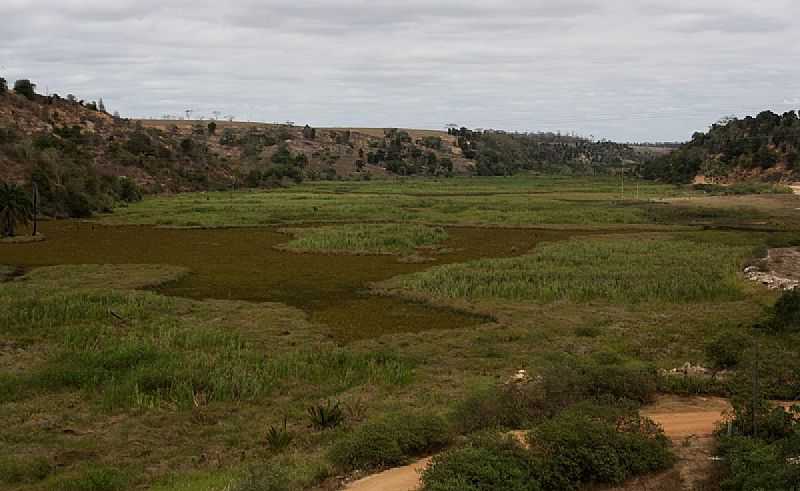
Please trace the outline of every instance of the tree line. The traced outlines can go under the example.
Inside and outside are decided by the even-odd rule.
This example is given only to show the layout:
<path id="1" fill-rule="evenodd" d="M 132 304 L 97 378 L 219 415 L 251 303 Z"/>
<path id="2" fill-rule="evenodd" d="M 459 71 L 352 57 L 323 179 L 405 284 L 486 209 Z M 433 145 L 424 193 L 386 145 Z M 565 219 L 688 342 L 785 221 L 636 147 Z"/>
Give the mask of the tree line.
<path id="1" fill-rule="evenodd" d="M 609 172 L 622 166 L 629 166 L 642 162 L 645 158 L 628 145 L 605 141 L 596 141 L 575 136 L 550 133 L 520 133 L 491 130 L 472 130 L 463 127 L 447 129 L 449 134 L 457 137 L 457 142 L 465 158 L 476 160 L 476 174 L 486 176 L 511 175 L 521 171 L 531 171 L 560 174 L 600 174 Z"/>
<path id="2" fill-rule="evenodd" d="M 698 175 L 716 178 L 725 178 L 740 173 L 768 176 L 778 179 L 797 174 L 800 169 L 800 118 L 795 110 L 779 115 L 771 111 L 764 111 L 755 116 L 742 118 L 730 117 L 713 124 L 707 132 L 696 132 L 689 141 L 672 153 L 648 162 L 643 168 L 643 177 L 677 183 L 688 183 Z"/>

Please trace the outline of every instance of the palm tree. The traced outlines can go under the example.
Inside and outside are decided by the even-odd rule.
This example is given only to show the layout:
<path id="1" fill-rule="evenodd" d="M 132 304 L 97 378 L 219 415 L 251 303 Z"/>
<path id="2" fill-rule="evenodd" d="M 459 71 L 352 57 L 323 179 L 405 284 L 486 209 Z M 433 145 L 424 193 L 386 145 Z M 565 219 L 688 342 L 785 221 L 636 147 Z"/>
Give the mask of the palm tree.
<path id="1" fill-rule="evenodd" d="M 0 183 L 0 235 L 10 237 L 14 236 L 17 225 L 26 225 L 31 219 L 33 212 L 33 206 L 31 201 L 23 189 L 14 184 L 8 183 Z"/>

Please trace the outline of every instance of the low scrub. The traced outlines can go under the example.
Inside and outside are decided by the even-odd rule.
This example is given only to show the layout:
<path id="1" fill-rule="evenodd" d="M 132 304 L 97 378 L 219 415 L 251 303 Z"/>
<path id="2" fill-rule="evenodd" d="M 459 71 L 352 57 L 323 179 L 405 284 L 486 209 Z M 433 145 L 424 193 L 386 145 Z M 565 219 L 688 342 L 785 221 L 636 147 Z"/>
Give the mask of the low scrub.
<path id="1" fill-rule="evenodd" d="M 466 445 L 453 449 L 434 457 L 430 466 L 424 470 L 422 475 L 423 491 L 493 491 L 501 489 L 512 491 L 538 491 L 546 489 L 542 481 L 547 473 L 546 467 L 541 461 L 537 460 L 513 438 L 487 434 L 473 439 Z"/>
<path id="2" fill-rule="evenodd" d="M 769 316 L 764 326 L 772 331 L 781 333 L 786 332 L 796 332 L 800 331 L 800 290 L 797 289 L 784 292 L 769 312 Z"/>
<path id="3" fill-rule="evenodd" d="M 336 467 L 344 471 L 377 469 L 397 465 L 409 458 L 424 455 L 442 449 L 450 440 L 450 433 L 446 422 L 438 416 L 415 414 L 397 414 L 364 424 L 351 433 L 336 442 L 330 450 L 329 457 Z"/>
<path id="4" fill-rule="evenodd" d="M 91 467 L 84 470 L 77 475 L 60 477 L 57 482 L 54 488 L 60 491 L 122 491 L 130 489 L 129 478 L 127 474 L 117 468 L 109 467 Z"/>
<path id="5" fill-rule="evenodd" d="M 708 194 L 725 196 L 732 195 L 774 194 L 793 194 L 792 189 L 788 186 L 778 184 L 754 181 L 748 181 L 746 182 L 740 182 L 730 185 L 706 184 L 696 184 L 692 185 L 693 190 L 701 191 Z"/>
<path id="6" fill-rule="evenodd" d="M 14 457 L 8 455 L 0 457 L 0 482 L 10 485 L 39 482 L 49 476 L 53 472 L 54 467 L 47 459 L 39 457 Z"/>
<path id="7" fill-rule="evenodd" d="M 552 474 L 562 480 L 565 485 L 592 482 L 614 484 L 620 484 L 631 477 L 664 469 L 672 464 L 672 456 L 669 449 L 669 441 L 657 425 L 646 418 L 641 417 L 634 411 L 613 419 L 609 418 L 608 414 L 614 415 L 614 411 L 606 411 L 604 407 L 598 411 L 569 410 L 537 427 L 529 433 L 529 441 L 535 454 L 541 455 L 553 469 Z"/>
<path id="8" fill-rule="evenodd" d="M 796 459 L 800 454 L 800 435 L 796 434 L 790 439 L 773 442 L 743 436 L 723 437 L 720 441 L 719 452 L 725 458 L 724 465 L 725 472 L 720 486 L 723 491 L 740 491 L 762 489 L 766 490 L 787 491 L 795 490 L 800 482 L 800 465 L 790 463 L 787 459 Z"/>
<path id="9" fill-rule="evenodd" d="M 552 416 L 563 409 L 587 400 L 605 400 L 621 406 L 637 405 L 651 402 L 657 392 L 659 378 L 654 368 L 646 364 L 622 360 L 584 359 L 566 357 L 539 371 L 539 375 L 527 383 L 477 389 L 456 407 L 453 418 L 460 431 L 469 432 L 492 428 L 516 429 L 525 427 Z"/>
<path id="10" fill-rule="evenodd" d="M 752 248 L 710 243 L 699 249 L 691 240 L 633 239 L 610 239 L 577 240 L 542 245 L 531 254 L 515 258 L 489 259 L 442 266 L 423 272 L 403 277 L 395 284 L 412 293 L 428 295 L 439 298 L 479 300 L 505 300 L 519 302 L 552 302 L 561 301 L 584 302 L 598 300 L 626 304 L 645 302 L 668 302 L 679 303 L 738 299 L 741 294 L 737 273 Z"/>
<path id="11" fill-rule="evenodd" d="M 631 477 L 667 468 L 673 461 L 668 440 L 654 423 L 637 415 L 635 411 L 626 411 L 616 407 L 599 407 L 583 406 L 565 412 L 536 426 L 527 437 L 529 448 L 525 448 L 513 438 L 500 436 L 495 433 L 475 436 L 465 445 L 437 456 L 422 475 L 423 491 L 478 491 L 500 489 L 531 491 L 555 489 L 572 490 L 589 483 L 618 484 Z"/>

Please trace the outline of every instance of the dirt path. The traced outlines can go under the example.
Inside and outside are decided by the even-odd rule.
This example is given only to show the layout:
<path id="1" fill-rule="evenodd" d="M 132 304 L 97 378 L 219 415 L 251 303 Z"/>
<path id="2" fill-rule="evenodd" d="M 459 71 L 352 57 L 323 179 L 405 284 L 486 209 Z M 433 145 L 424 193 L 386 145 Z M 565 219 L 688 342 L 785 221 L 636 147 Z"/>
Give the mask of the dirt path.
<path id="1" fill-rule="evenodd" d="M 412 464 L 406 466 L 395 468 L 376 474 L 369 476 L 349 484 L 343 489 L 353 491 L 412 491 L 417 489 L 420 484 L 420 473 L 429 463 L 432 458 L 428 457 L 417 461 Z"/>
<path id="2" fill-rule="evenodd" d="M 654 476 L 639 479 L 629 485 L 617 489 L 623 490 L 642 489 L 676 489 L 673 484 L 679 480 L 684 490 L 692 490 L 706 477 L 712 464 L 713 441 L 713 433 L 716 423 L 723 419 L 724 413 L 730 409 L 730 405 L 726 399 L 710 397 L 694 397 L 660 396 L 655 403 L 643 409 L 641 414 L 654 420 L 662 426 L 666 434 L 674 442 L 674 450 L 680 459 L 673 470 Z M 406 466 L 392 469 L 372 475 L 349 484 L 343 489 L 351 491 L 415 491 L 420 485 L 420 472 L 430 463 L 430 458 L 425 458 Z"/>
<path id="3" fill-rule="evenodd" d="M 683 490 L 696 490 L 710 474 L 713 464 L 714 440 L 713 433 L 717 425 L 731 409 L 730 403 L 725 399 L 710 397 L 693 397 L 661 396 L 654 404 L 643 409 L 641 414 L 650 418 L 662 426 L 666 434 L 673 442 L 673 449 L 678 458 L 674 468 L 678 475 Z"/>

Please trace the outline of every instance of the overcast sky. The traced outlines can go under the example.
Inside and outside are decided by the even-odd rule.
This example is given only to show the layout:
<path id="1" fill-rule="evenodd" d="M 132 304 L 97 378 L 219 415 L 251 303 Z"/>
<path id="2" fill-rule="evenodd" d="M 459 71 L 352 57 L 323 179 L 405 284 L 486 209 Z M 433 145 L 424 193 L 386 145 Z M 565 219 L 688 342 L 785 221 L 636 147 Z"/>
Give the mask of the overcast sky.
<path id="1" fill-rule="evenodd" d="M 42 92 L 72 93 L 87 100 L 102 97 L 108 108 L 130 117 L 155 117 L 195 109 L 195 115 L 230 114 L 241 120 L 292 121 L 320 126 L 347 126 L 443 128 L 447 123 L 476 127 L 531 131 L 556 130 L 619 140 L 683 140 L 724 115 L 800 109 L 800 3 L 796 0 L 440 0 L 214 0 L 3 0 L 0 9 L 0 77 L 32 79 Z"/>

